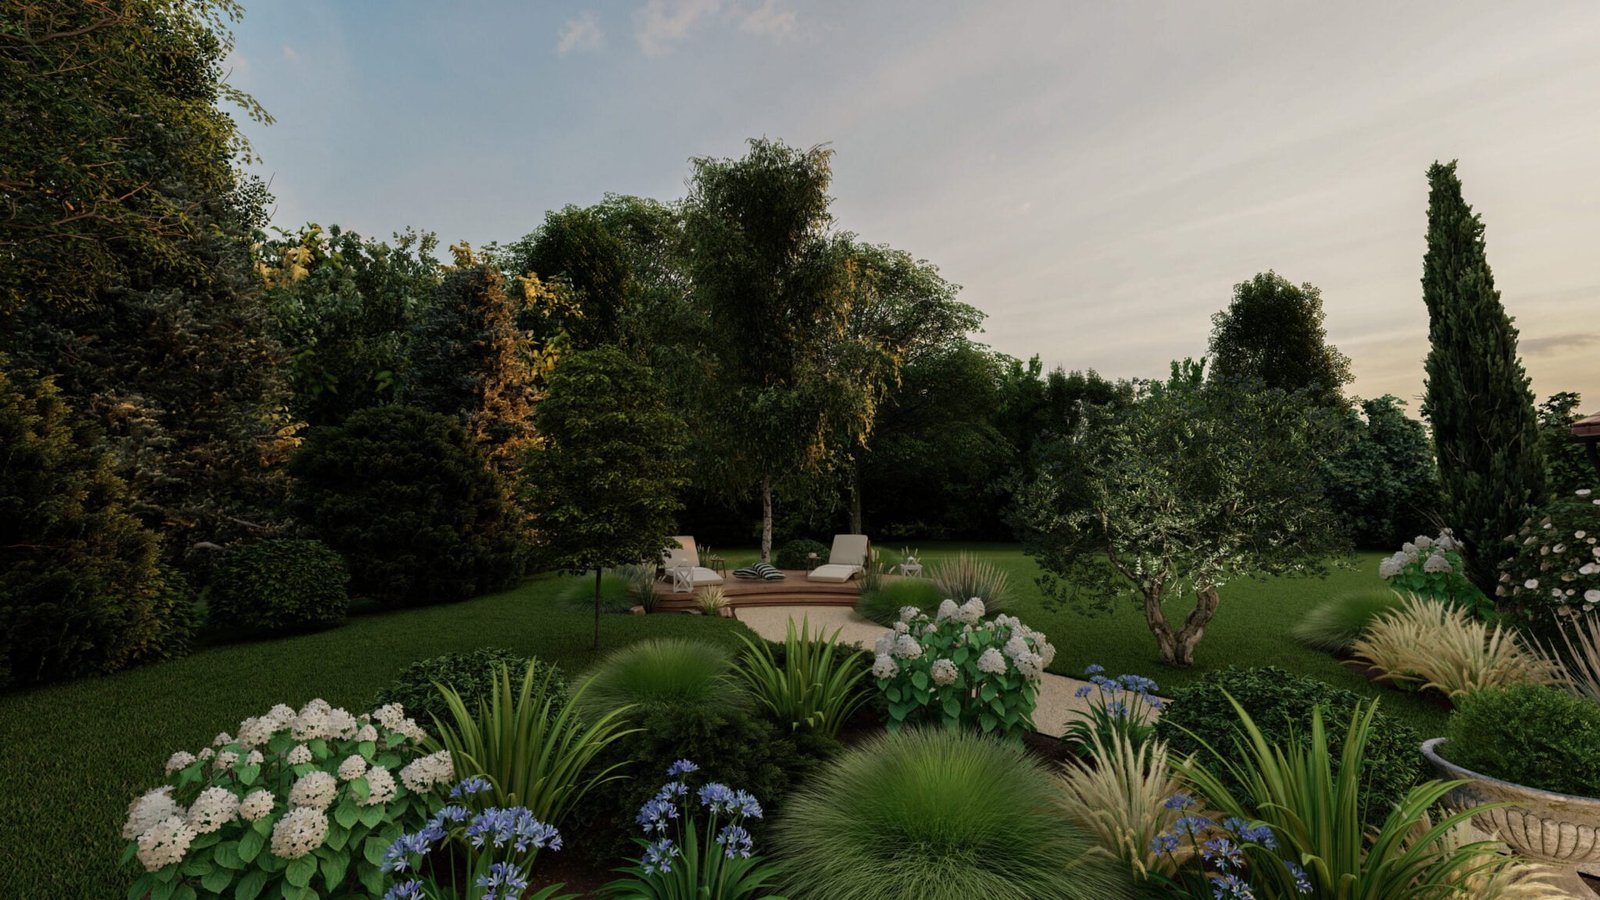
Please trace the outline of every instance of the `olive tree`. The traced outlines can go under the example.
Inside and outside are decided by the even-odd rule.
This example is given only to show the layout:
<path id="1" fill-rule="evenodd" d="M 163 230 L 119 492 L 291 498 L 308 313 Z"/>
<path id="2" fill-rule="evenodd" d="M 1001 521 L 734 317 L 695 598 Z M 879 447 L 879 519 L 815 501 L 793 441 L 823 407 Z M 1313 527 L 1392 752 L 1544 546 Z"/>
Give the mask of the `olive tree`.
<path id="1" fill-rule="evenodd" d="M 1039 581 L 1050 602 L 1105 608 L 1118 597 L 1130 595 L 1139 603 L 1166 665 L 1193 665 L 1195 650 L 1220 605 L 1219 588 L 1240 576 L 1319 572 L 1340 541 L 1318 480 L 1327 442 L 1344 433 L 1329 421 L 1332 412 L 1296 393 L 1203 380 L 1199 364 L 1174 365 L 1171 381 L 1139 383 L 1134 402 L 1115 414 L 1088 421 L 1043 448 L 1039 470 L 1017 495 L 1017 519 L 1044 573 Z M 1193 603 L 1180 621 L 1169 617 L 1168 608 L 1189 597 Z"/>

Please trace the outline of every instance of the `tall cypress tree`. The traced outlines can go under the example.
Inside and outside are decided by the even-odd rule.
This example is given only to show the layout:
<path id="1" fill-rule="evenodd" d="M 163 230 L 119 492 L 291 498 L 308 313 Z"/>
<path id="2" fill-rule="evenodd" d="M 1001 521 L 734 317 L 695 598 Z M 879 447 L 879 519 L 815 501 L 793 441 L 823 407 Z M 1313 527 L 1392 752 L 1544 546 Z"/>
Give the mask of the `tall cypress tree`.
<path id="1" fill-rule="evenodd" d="M 1454 161 L 1429 167 L 1430 194 L 1423 291 L 1430 318 L 1430 352 L 1426 361 L 1426 393 L 1422 411 L 1431 420 L 1443 491 L 1441 511 L 1464 543 L 1470 578 L 1491 597 L 1505 538 L 1520 526 L 1530 505 L 1543 500 L 1546 488 L 1544 465 L 1530 382 L 1517 354 L 1517 332 L 1503 306 L 1486 259 L 1483 223 L 1464 200 Z"/>

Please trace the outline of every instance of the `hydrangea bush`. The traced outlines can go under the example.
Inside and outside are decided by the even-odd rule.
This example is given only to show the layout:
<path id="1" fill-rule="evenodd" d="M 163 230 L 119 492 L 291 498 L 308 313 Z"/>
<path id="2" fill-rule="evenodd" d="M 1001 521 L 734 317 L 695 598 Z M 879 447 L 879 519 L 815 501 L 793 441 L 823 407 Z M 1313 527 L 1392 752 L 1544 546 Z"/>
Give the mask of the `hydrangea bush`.
<path id="1" fill-rule="evenodd" d="M 425 753 L 426 732 L 395 703 L 359 717 L 317 698 L 297 711 L 284 704 L 239 723 L 236 736 L 223 732 L 199 752 L 176 751 L 165 764 L 168 783 L 145 793 L 131 803 L 122 834 L 129 843 L 123 855 L 124 864 L 137 863 L 142 872 L 128 895 L 152 900 L 222 894 L 237 900 L 280 897 L 292 900 L 352 892 L 373 896 L 383 893 L 382 861 L 387 850 L 409 825 L 425 823 L 454 774 L 449 753 Z"/>
<path id="2" fill-rule="evenodd" d="M 1587 487 L 1550 503 L 1507 540 L 1515 546 L 1514 554 L 1502 563 L 1496 595 L 1502 606 L 1530 625 L 1545 626 L 1600 609 L 1600 499 Z"/>
<path id="3" fill-rule="evenodd" d="M 1465 575 L 1466 568 L 1459 544 L 1447 528 L 1434 538 L 1419 534 L 1413 541 L 1405 542 L 1399 551 L 1379 563 L 1379 573 L 1391 589 L 1400 592 L 1475 607 L 1483 600 L 1482 595 Z"/>
<path id="4" fill-rule="evenodd" d="M 692 760 L 680 759 L 667 769 L 668 782 L 639 809 L 636 820 L 645 837 L 635 839 L 644 852 L 636 864 L 619 870 L 628 876 L 603 887 L 602 896 L 662 900 L 738 900 L 767 895 L 767 887 L 775 881 L 780 870 L 756 853 L 746 822 L 764 815 L 759 801 L 749 793 L 712 781 L 695 790 L 690 782 L 699 768 Z"/>
<path id="5" fill-rule="evenodd" d="M 493 790 L 488 780 L 476 775 L 457 784 L 450 792 L 452 802 L 438 809 L 423 829 L 400 836 L 385 853 L 381 869 L 394 880 L 382 900 L 568 900 L 577 894 L 558 894 L 563 884 L 554 884 L 528 894 L 534 862 L 540 850 L 560 851 L 563 842 L 557 828 L 540 821 L 527 807 L 487 807 L 474 812 L 467 807 L 478 805 L 476 798 Z M 465 878 L 459 881 L 465 892 L 459 892 L 452 850 L 459 849 L 465 854 Z M 429 865 L 429 856 L 439 850 L 453 865 L 443 866 Z"/>
<path id="6" fill-rule="evenodd" d="M 898 622 L 877 640 L 873 676 L 887 703 L 890 731 L 918 721 L 939 721 L 949 728 L 966 727 L 1014 738 L 1034 729 L 1033 717 L 1039 682 L 1056 651 L 1043 635 L 1006 614 L 984 622 L 984 601 L 974 598 L 961 605 L 947 598 L 932 617 L 914 606 L 903 609 Z"/>

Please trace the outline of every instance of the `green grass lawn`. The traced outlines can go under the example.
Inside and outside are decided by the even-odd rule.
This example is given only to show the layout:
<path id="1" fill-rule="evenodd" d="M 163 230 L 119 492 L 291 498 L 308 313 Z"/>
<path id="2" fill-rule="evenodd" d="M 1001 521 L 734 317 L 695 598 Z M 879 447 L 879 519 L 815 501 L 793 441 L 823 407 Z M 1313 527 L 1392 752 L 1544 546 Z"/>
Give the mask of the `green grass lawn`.
<path id="1" fill-rule="evenodd" d="M 297 705 L 317 695 L 354 711 L 367 709 L 376 693 L 414 660 L 456 650 L 498 645 L 540 656 L 575 672 L 590 663 L 590 615 L 557 598 L 564 580 L 546 575 L 511 591 L 449 606 L 359 616 L 338 630 L 292 638 L 211 647 L 183 660 L 100 678 L 0 696 L 0 841 L 9 864 L 0 868 L 0 897 L 122 897 L 132 874 L 117 867 L 122 819 L 130 799 L 161 781 L 162 764 L 173 750 L 205 747 L 216 733 L 281 701 Z M 1223 590 L 1220 611 L 1199 647 L 1196 668 L 1179 672 L 1162 666 L 1140 613 L 1130 601 L 1099 617 L 1046 608 L 1034 581 L 1038 568 L 1013 545 L 965 546 L 1010 571 L 1015 614 L 1050 637 L 1059 650 L 1052 671 L 1073 676 L 1095 661 L 1114 673 L 1143 673 L 1170 689 L 1225 665 L 1276 665 L 1382 698 L 1387 709 L 1412 721 L 1425 736 L 1442 733 L 1444 710 L 1414 697 L 1376 689 L 1326 655 L 1303 648 L 1288 637 L 1288 629 L 1316 602 L 1340 591 L 1377 583 L 1375 554 L 1358 557 L 1357 567 L 1322 579 L 1240 581 Z M 731 643 L 744 628 L 730 620 L 692 616 L 608 616 L 603 621 L 604 650 L 652 635 L 693 635 Z M 921 544 L 928 562 L 954 554 L 961 546 Z M 720 552 L 733 567 L 755 558 L 752 550 Z"/>

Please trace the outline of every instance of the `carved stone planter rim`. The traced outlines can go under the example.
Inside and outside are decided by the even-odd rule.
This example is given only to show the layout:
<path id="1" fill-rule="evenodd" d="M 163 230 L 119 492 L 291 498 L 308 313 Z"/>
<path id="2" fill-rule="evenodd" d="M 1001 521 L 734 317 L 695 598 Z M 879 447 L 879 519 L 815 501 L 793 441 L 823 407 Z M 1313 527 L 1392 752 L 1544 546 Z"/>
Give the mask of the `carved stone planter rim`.
<path id="1" fill-rule="evenodd" d="M 1454 780 L 1471 780 L 1494 788 L 1500 792 L 1545 803 L 1557 809 L 1569 808 L 1575 806 L 1590 807 L 1590 814 L 1600 818 L 1600 798 L 1573 795 L 1544 790 L 1494 778 L 1457 765 L 1439 755 L 1438 748 L 1444 745 L 1448 739 L 1442 736 L 1424 741 L 1421 749 L 1426 760 L 1437 768 L 1452 775 Z"/>

